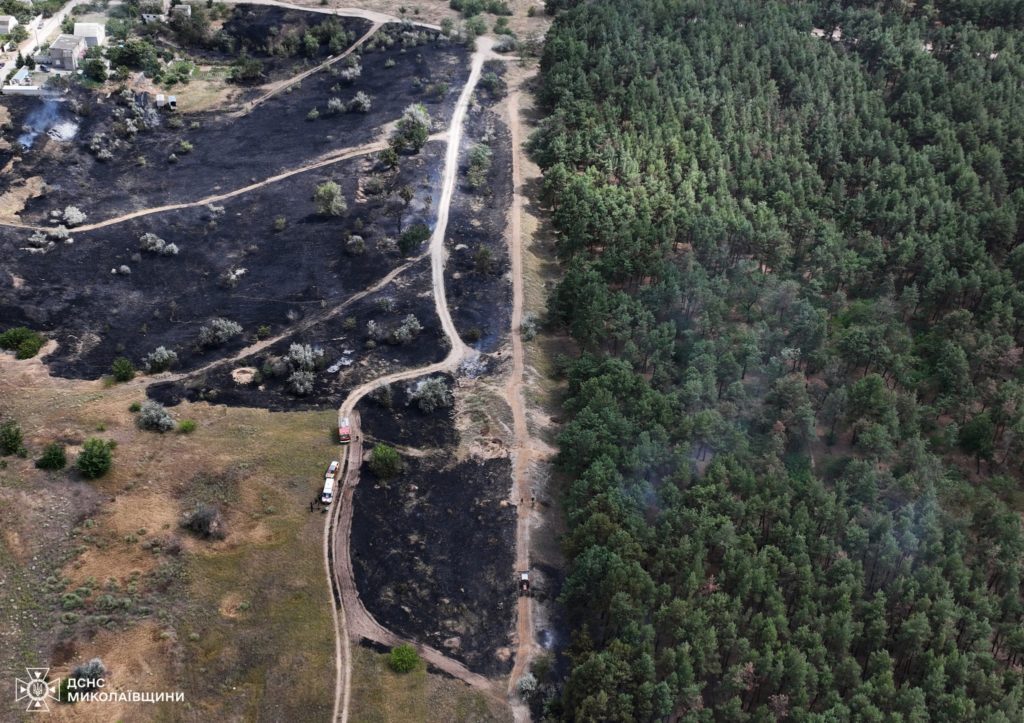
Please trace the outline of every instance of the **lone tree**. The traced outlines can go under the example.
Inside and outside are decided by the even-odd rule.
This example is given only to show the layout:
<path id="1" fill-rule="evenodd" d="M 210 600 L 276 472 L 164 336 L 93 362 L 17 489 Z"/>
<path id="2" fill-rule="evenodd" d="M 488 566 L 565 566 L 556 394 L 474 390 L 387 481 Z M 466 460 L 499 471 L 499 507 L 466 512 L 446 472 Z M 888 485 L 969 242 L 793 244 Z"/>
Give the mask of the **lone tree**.
<path id="1" fill-rule="evenodd" d="M 398 240 L 398 247 L 403 256 L 410 256 L 419 250 L 425 240 L 430 239 L 431 231 L 425 224 L 415 224 L 403 232 Z"/>
<path id="2" fill-rule="evenodd" d="M 396 450 L 388 445 L 378 444 L 372 451 L 369 466 L 372 471 L 379 477 L 383 479 L 388 479 L 395 476 L 400 473 L 403 467 L 402 459 Z"/>
<path id="3" fill-rule="evenodd" d="M 325 181 L 316 187 L 313 197 L 318 213 L 325 216 L 338 216 L 342 214 L 346 211 L 347 205 L 340 188 L 334 181 Z"/>
<path id="4" fill-rule="evenodd" d="M 112 450 L 114 445 L 113 441 L 108 441 L 97 438 L 89 438 L 85 442 L 77 460 L 77 468 L 83 476 L 89 479 L 94 479 L 102 476 L 108 472 L 112 463 Z"/>
<path id="5" fill-rule="evenodd" d="M 409 396 L 411 401 L 415 401 L 422 412 L 429 414 L 439 408 L 451 407 L 453 403 L 453 397 L 443 377 L 437 376 L 423 380 Z"/>
<path id="6" fill-rule="evenodd" d="M 5 456 L 20 453 L 24 448 L 22 431 L 19 425 L 11 419 L 0 425 L 0 456 Z"/>
<path id="7" fill-rule="evenodd" d="M 113 377 L 117 382 L 126 382 L 132 380 L 135 376 L 135 370 L 130 360 L 125 357 L 119 357 L 114 360 L 111 369 Z"/>
<path id="8" fill-rule="evenodd" d="M 388 658 L 388 663 L 392 670 L 397 673 L 407 673 L 416 669 L 420 662 L 420 658 L 414 647 L 408 644 L 402 644 L 391 649 Z"/>
<path id="9" fill-rule="evenodd" d="M 407 107 L 397 125 L 392 140 L 392 147 L 397 151 L 409 151 L 416 153 L 424 146 L 429 136 L 431 125 L 431 119 L 429 113 L 423 104 L 414 104 Z"/>

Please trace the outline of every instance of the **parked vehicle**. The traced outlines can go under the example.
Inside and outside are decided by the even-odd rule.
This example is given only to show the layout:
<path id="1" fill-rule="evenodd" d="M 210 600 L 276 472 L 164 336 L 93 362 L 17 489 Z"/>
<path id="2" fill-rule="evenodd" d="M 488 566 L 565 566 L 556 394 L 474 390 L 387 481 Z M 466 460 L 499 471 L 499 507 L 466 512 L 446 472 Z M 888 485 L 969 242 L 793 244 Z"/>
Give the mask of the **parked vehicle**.
<path id="1" fill-rule="evenodd" d="M 524 571 L 520 573 L 519 582 L 519 595 L 529 595 L 530 585 L 529 579 L 529 575 L 528 571 Z"/>
<path id="2" fill-rule="evenodd" d="M 325 474 L 324 485 L 320 500 L 325 505 L 330 505 L 333 499 L 334 490 L 336 481 L 336 477 L 339 471 L 340 465 L 339 461 L 333 460 L 329 465 Z"/>
<path id="3" fill-rule="evenodd" d="M 349 444 L 351 441 L 351 425 L 348 417 L 344 417 L 340 422 L 338 431 L 340 444 Z"/>

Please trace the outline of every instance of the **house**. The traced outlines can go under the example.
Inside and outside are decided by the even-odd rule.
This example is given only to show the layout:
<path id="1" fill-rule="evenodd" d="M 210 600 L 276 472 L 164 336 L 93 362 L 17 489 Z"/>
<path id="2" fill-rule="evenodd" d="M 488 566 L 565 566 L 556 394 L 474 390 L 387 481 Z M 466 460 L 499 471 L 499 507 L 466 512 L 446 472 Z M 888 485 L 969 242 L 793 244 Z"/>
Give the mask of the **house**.
<path id="1" fill-rule="evenodd" d="M 142 13 L 141 16 L 142 21 L 144 24 L 164 22 L 168 20 L 167 16 L 162 14 Z"/>
<path id="2" fill-rule="evenodd" d="M 75 23 L 73 36 L 84 38 L 88 47 L 102 46 L 105 42 L 105 25 L 98 23 Z"/>
<path id="3" fill-rule="evenodd" d="M 58 36 L 49 49 L 50 62 L 55 67 L 67 70 L 73 70 L 78 67 L 78 63 L 85 54 L 87 47 L 85 38 L 72 35 L 63 34 Z"/>
<path id="4" fill-rule="evenodd" d="M 7 35 L 18 25 L 18 21 L 14 16 L 6 15 L 2 15 L 0 18 L 0 35 Z"/>

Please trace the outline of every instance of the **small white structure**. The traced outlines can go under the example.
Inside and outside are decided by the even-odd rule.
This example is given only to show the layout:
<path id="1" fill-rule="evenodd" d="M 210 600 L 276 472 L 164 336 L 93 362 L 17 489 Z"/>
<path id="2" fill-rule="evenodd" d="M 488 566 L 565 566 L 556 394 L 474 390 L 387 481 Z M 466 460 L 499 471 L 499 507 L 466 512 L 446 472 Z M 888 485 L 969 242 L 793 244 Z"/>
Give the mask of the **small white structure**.
<path id="1" fill-rule="evenodd" d="M 157 108 L 162 108 L 165 106 L 166 102 L 164 94 L 158 93 L 155 100 Z"/>
<path id="2" fill-rule="evenodd" d="M 167 105 L 170 110 L 176 110 L 177 106 L 177 100 L 176 95 L 169 95 L 167 99 Z"/>
<path id="3" fill-rule="evenodd" d="M 176 16 L 191 17 L 191 13 L 192 9 L 191 5 L 185 4 L 179 4 L 171 7 L 170 11 L 172 16 Z"/>
<path id="4" fill-rule="evenodd" d="M 88 47 L 102 46 L 105 42 L 105 28 L 103 24 L 97 23 L 75 23 L 73 35 L 84 38 Z"/>
<path id="5" fill-rule="evenodd" d="M 0 15 L 0 35 L 4 35 L 8 34 L 19 24 L 17 19 L 13 16 L 7 15 Z"/>
<path id="6" fill-rule="evenodd" d="M 168 16 L 163 14 L 142 13 L 141 16 L 142 21 L 144 24 L 164 22 L 168 21 Z"/>
<path id="7" fill-rule="evenodd" d="M 27 86 L 31 85 L 31 80 L 29 70 L 27 67 L 21 67 L 14 75 L 9 82 L 10 85 L 23 86 Z"/>

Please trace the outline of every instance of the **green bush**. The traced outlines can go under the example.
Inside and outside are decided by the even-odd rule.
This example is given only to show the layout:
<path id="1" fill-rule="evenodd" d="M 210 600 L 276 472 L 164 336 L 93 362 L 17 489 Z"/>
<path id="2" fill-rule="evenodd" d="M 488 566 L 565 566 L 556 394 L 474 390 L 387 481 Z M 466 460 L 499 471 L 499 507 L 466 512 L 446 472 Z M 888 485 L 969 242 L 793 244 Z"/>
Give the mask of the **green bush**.
<path id="1" fill-rule="evenodd" d="M 138 413 L 141 409 L 141 404 L 138 402 L 133 402 L 129 407 L 129 411 L 133 413 Z"/>
<path id="2" fill-rule="evenodd" d="M 372 451 L 369 466 L 371 470 L 379 477 L 383 479 L 387 479 L 395 476 L 400 473 L 403 467 L 403 462 L 398 452 L 393 448 L 387 445 L 379 444 Z"/>
<path id="3" fill-rule="evenodd" d="M 193 420 L 187 419 L 179 422 L 178 427 L 178 432 L 184 434 L 189 434 L 193 432 L 197 427 L 197 423 Z"/>
<path id="4" fill-rule="evenodd" d="M 23 435 L 20 426 L 12 420 L 9 420 L 0 425 L 0 455 L 5 456 L 19 453 L 24 449 L 23 440 Z"/>
<path id="5" fill-rule="evenodd" d="M 135 376 L 135 370 L 131 361 L 125 357 L 119 357 L 114 360 L 111 367 L 111 371 L 114 379 L 118 382 L 126 382 L 132 380 Z"/>
<path id="6" fill-rule="evenodd" d="M 413 646 L 408 644 L 404 644 L 392 648 L 388 656 L 388 665 L 395 673 L 407 673 L 416 669 L 420 663 L 420 658 L 417 652 Z"/>
<path id="7" fill-rule="evenodd" d="M 409 256 L 418 251 L 424 240 L 430 238 L 431 232 L 429 228 L 423 224 L 415 224 L 402 233 L 398 240 L 398 247 L 403 256 Z"/>
<path id="8" fill-rule="evenodd" d="M 63 469 L 66 465 L 66 456 L 64 446 L 57 443 L 51 443 L 45 447 L 42 456 L 36 461 L 35 466 L 40 469 L 51 470 L 58 470 Z"/>
<path id="9" fill-rule="evenodd" d="M 0 349 L 16 352 L 16 359 L 26 359 L 34 357 L 45 342 L 45 337 L 25 327 L 15 327 L 0 334 Z"/>
<path id="10" fill-rule="evenodd" d="M 108 441 L 97 438 L 89 438 L 85 442 L 77 460 L 77 467 L 81 474 L 88 479 L 99 478 L 108 472 L 112 463 L 112 450 L 114 445 L 113 441 Z"/>

